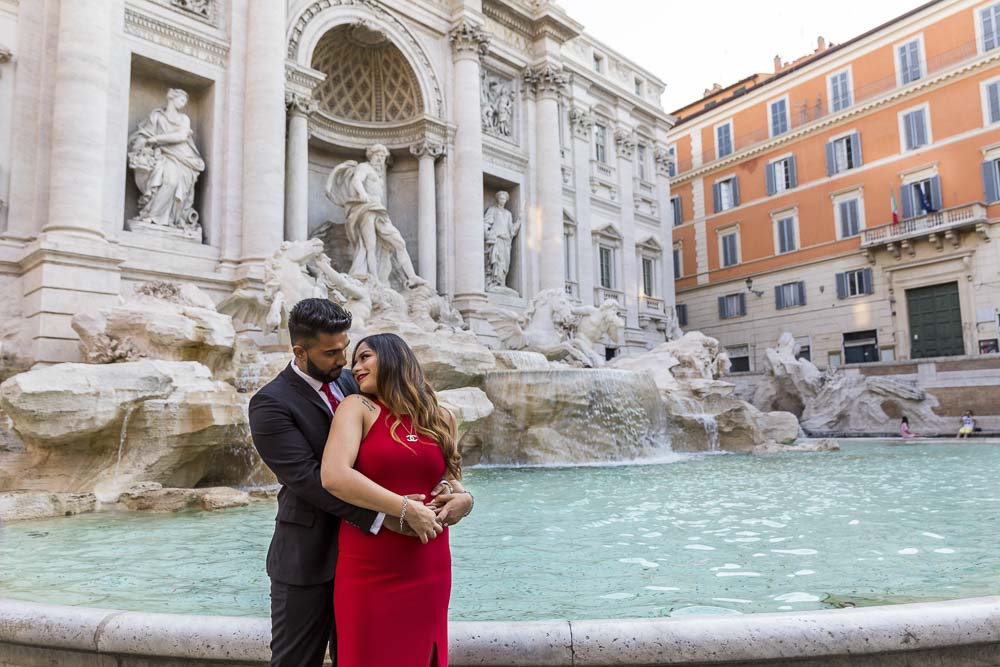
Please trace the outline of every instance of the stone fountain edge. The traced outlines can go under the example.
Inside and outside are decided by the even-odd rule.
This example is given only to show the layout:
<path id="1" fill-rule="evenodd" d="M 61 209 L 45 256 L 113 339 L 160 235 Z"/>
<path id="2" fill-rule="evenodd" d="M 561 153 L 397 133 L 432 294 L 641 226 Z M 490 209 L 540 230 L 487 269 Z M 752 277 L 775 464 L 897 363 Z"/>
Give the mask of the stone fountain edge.
<path id="1" fill-rule="evenodd" d="M 456 666 L 553 666 L 759 664 L 775 661 L 817 661 L 849 656 L 854 664 L 893 665 L 988 664 L 986 658 L 1000 656 L 1000 596 L 848 609 L 687 618 L 509 622 L 451 622 L 450 627 L 450 664 Z M 13 666 L 42 664 L 39 660 L 58 658 L 57 664 L 72 667 L 105 665 L 111 655 L 121 667 L 146 665 L 151 657 L 164 666 L 216 664 L 256 666 L 268 664 L 269 623 L 267 619 L 135 612 L 55 605 L 0 598 L 0 663 Z"/>

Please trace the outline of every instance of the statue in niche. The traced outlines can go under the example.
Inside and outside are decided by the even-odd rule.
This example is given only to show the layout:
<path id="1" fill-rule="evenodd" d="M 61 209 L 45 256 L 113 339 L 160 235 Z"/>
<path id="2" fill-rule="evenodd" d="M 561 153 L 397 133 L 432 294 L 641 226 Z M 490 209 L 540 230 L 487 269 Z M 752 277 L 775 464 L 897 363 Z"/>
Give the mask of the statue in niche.
<path id="1" fill-rule="evenodd" d="M 134 180 L 140 192 L 138 215 L 128 223 L 131 230 L 143 228 L 170 232 L 200 241 L 202 230 L 198 214 L 193 207 L 195 184 L 206 166 L 194 142 L 189 117 L 181 111 L 188 102 L 188 94 L 182 89 L 172 88 L 167 93 L 166 107 L 155 109 L 128 139 L 128 163 L 134 174 Z"/>
<path id="2" fill-rule="evenodd" d="M 373 144 L 366 152 L 367 162 L 346 161 L 333 169 L 326 183 L 326 197 L 336 205 L 344 208 L 347 237 L 352 247 L 353 259 L 349 274 L 384 285 L 388 285 L 394 257 L 405 278 L 405 285 L 411 289 L 426 282 L 416 274 L 402 236 L 391 220 L 385 204 L 385 169 L 389 151 L 382 144 Z"/>
<path id="3" fill-rule="evenodd" d="M 488 288 L 506 288 L 507 278 L 510 269 L 511 259 L 511 250 L 513 242 L 521 227 L 521 219 L 514 221 L 512 214 L 505 207 L 509 199 L 509 193 L 501 190 L 494 195 L 496 203 L 488 208 L 484 215 L 485 240 L 486 248 L 486 280 Z"/>
<path id="4" fill-rule="evenodd" d="M 505 138 L 512 138 L 514 103 L 511 83 L 486 73 L 483 78 L 481 90 L 481 111 L 482 129 L 487 133 Z"/>

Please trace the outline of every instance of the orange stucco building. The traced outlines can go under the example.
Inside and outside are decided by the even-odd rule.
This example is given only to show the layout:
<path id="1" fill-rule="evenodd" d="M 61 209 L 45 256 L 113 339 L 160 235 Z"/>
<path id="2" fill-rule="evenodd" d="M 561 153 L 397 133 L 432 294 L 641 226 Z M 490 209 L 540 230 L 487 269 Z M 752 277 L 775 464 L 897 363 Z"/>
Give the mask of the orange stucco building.
<path id="1" fill-rule="evenodd" d="M 669 135 L 676 166 L 671 182 L 677 310 L 682 325 L 720 338 L 734 362 L 734 372 L 757 370 L 765 350 L 786 330 L 818 366 L 990 353 L 997 350 L 1000 291 L 1000 170 L 1000 2 L 940 0 L 925 4 L 848 42 L 830 47 L 821 41 L 816 52 L 789 64 L 776 63 L 775 74 L 750 76 L 738 85 L 706 91 L 706 97 L 673 113 L 680 119 Z"/>

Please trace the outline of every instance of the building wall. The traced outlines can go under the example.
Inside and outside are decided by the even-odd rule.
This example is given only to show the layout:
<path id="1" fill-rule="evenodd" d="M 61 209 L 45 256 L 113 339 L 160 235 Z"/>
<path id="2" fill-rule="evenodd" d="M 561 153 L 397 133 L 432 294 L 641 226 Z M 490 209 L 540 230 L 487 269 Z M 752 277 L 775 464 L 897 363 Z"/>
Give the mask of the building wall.
<path id="1" fill-rule="evenodd" d="M 810 348 L 812 358 L 821 368 L 843 356 L 843 333 L 876 329 L 881 356 L 903 360 L 911 354 L 906 289 L 952 281 L 958 282 L 966 354 L 978 353 L 979 341 L 997 338 L 997 306 L 1000 302 L 996 237 L 1000 208 L 994 201 L 980 210 L 973 207 L 986 197 L 981 167 L 988 150 L 1000 142 L 1000 125 L 984 116 L 983 84 L 1000 77 L 1000 50 L 985 52 L 977 35 L 978 10 L 993 3 L 943 0 L 768 80 L 746 94 L 684 119 L 670 132 L 670 141 L 677 146 L 679 171 L 670 188 L 682 200 L 683 222 L 673 230 L 674 245 L 682 248 L 683 273 L 677 283 L 677 303 L 687 306 L 688 326 L 716 336 L 727 346 L 749 345 L 752 369 L 760 366 L 764 352 L 786 330 Z M 941 187 L 941 208 L 983 212 L 980 219 L 956 226 L 954 242 L 934 243 L 928 233 L 912 234 L 904 245 L 874 242 L 866 230 L 890 224 L 892 219 L 890 191 L 902 208 L 900 187 L 919 175 L 938 175 Z M 856 132 L 860 134 L 862 165 L 828 177 L 825 145 L 834 138 Z M 930 144 L 908 152 L 902 144 L 900 114 L 923 104 L 929 112 Z M 895 47 L 915 37 L 921 38 L 923 77 L 907 86 L 896 79 Z M 768 196 L 765 175 L 768 163 L 792 154 L 795 158 L 798 181 L 793 188 Z M 859 197 L 862 230 L 859 236 L 839 238 L 835 200 L 850 192 Z M 836 273 L 871 268 L 874 293 L 847 299 L 837 298 Z M 838 112 L 829 111 L 828 74 L 849 70 L 853 104 Z M 732 175 L 739 180 L 740 205 L 720 213 L 713 212 L 713 184 Z M 778 310 L 773 287 L 796 280 L 805 282 L 806 305 Z M 797 218 L 797 250 L 781 254 L 776 247 L 775 218 L 789 215 Z M 789 132 L 769 138 L 768 104 L 780 98 L 789 100 Z M 721 266 L 719 232 L 739 229 L 739 262 L 733 266 Z M 744 293 L 747 315 L 731 319 L 719 319 L 718 296 Z M 732 121 L 735 153 L 716 160 L 715 126 Z"/>

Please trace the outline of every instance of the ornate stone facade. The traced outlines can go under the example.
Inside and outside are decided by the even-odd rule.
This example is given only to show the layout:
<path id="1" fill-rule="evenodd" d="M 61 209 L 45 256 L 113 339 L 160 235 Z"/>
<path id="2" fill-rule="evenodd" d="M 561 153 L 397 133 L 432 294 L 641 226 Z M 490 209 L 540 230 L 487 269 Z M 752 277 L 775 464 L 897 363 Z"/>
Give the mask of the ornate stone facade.
<path id="1" fill-rule="evenodd" d="M 29 281 L 39 298 L 2 301 L 0 313 L 8 321 L 1 358 L 26 363 L 80 360 L 81 353 L 70 324 L 76 314 L 111 308 L 137 284 L 159 279 L 196 285 L 218 303 L 234 293 L 264 296 L 268 260 L 281 244 L 321 239 L 332 271 L 349 277 L 358 255 L 343 224 L 358 211 L 358 188 L 348 162 L 363 163 L 367 148 L 379 143 L 387 149 L 377 218 L 388 242 L 376 240 L 376 256 L 387 249 L 394 260 L 364 258 L 364 276 L 399 289 L 422 281 L 464 315 L 472 332 L 488 343 L 499 340 L 484 311 L 497 306 L 521 314 L 541 291 L 559 290 L 583 309 L 614 299 L 626 324 L 606 346 L 636 352 L 662 340 L 662 332 L 643 323 L 668 319 L 673 303 L 670 257 L 657 254 L 655 275 L 643 276 L 638 241 L 655 235 L 661 248 L 670 248 L 669 183 L 656 173 L 670 120 L 655 101 L 662 82 L 590 36 L 557 3 L 491 0 L 450 3 L 447 23 L 436 0 L 389 5 L 379 0 L 335 0 L 227 2 L 220 0 L 152 0 L 146 3 L 97 3 L 101 11 L 81 11 L 75 3 L 48 3 L 32 12 L 0 13 L 0 34 L 18 34 L 21 52 L 43 42 L 53 47 L 51 63 L 17 53 L 17 76 L 12 76 L 12 55 L 1 46 L 0 127 L 10 127 L 11 147 L 0 155 L 0 290 L 20 295 Z M 601 269 L 601 230 L 610 226 L 622 232 L 611 246 L 613 270 Z M 651 162 L 643 192 L 633 192 L 639 141 Z M 501 226 L 485 214 L 500 190 L 509 194 Z M 624 71 L 646 82 L 644 97 L 619 84 Z M 170 89 L 185 90 L 186 105 L 163 106 Z M 332 173 L 343 176 L 335 203 L 325 196 Z M 603 54 L 610 71 L 594 71 L 594 54 Z M 17 123 L 47 118 L 40 131 Z M 188 147 L 178 160 L 169 146 Z M 630 128 L 631 139 L 615 132 L 619 126 Z M 37 206 L 42 192 L 50 206 Z"/>

